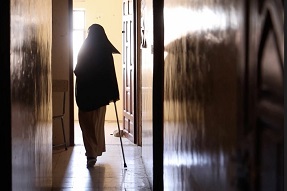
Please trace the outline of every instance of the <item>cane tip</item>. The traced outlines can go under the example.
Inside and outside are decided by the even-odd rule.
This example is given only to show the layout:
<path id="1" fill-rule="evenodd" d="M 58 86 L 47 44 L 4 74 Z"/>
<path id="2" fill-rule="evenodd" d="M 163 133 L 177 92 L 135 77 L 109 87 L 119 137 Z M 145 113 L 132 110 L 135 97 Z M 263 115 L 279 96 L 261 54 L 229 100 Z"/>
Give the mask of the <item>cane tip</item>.
<path id="1" fill-rule="evenodd" d="M 127 168 L 126 162 L 124 165 L 124 168 Z"/>

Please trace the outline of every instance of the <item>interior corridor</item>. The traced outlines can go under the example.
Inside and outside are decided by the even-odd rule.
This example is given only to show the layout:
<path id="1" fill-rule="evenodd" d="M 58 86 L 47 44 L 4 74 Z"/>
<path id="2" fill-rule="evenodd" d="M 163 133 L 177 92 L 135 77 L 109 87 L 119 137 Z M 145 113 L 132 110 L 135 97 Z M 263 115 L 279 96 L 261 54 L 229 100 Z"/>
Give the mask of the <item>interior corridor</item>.
<path id="1" fill-rule="evenodd" d="M 127 168 L 124 167 L 123 157 L 119 137 L 114 137 L 113 132 L 118 129 L 117 123 L 111 122 L 106 122 L 105 125 L 106 151 L 103 155 L 99 157 L 94 168 L 86 168 L 86 162 L 85 151 L 82 139 L 81 132 L 78 122 L 76 120 L 75 125 L 75 146 L 69 147 L 67 151 L 63 148 L 53 148 L 53 186 L 52 191 L 151 191 L 146 173 L 142 162 L 141 151 L 141 147 L 134 145 L 127 138 L 122 138 L 124 152 Z"/>

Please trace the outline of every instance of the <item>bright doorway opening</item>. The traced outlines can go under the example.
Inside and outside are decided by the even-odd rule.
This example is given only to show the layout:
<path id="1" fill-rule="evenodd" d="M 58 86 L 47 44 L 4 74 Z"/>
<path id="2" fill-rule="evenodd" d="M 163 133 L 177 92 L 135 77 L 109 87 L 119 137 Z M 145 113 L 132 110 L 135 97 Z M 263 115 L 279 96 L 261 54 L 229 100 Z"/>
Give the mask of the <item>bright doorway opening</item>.
<path id="1" fill-rule="evenodd" d="M 86 37 L 85 26 L 85 11 L 83 10 L 73 10 L 73 70 L 74 70 L 77 63 L 77 59 L 78 53 Z M 76 103 L 75 94 L 74 95 L 74 143 L 77 144 L 81 144 L 82 142 L 82 137 L 81 132 L 78 121 L 78 108 Z M 76 77 L 74 75 L 74 88 L 75 86 L 75 81 Z"/>
<path id="2" fill-rule="evenodd" d="M 77 56 L 80 48 L 85 38 L 86 33 L 85 32 L 85 11 L 83 10 L 73 10 L 73 68 L 74 70 L 77 63 Z M 77 121 L 78 121 L 78 109 L 75 101 L 74 103 L 74 120 Z M 75 86 L 75 80 L 74 81 L 74 88 Z M 75 75 L 74 78 L 75 79 Z M 75 100 L 75 96 L 74 99 Z"/>

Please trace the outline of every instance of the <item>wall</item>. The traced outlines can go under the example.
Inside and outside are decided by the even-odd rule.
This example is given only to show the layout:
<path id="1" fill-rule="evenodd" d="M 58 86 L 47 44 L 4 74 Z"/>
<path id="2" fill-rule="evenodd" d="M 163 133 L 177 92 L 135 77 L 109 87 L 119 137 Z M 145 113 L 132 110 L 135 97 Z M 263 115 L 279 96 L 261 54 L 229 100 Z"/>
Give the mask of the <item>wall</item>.
<path id="1" fill-rule="evenodd" d="M 1 161 L 3 165 L 2 166 L 2 173 L 6 175 L 2 177 L 2 186 L 8 190 L 12 190 L 12 161 L 11 163 L 12 155 L 12 147 L 11 143 L 12 139 L 11 132 L 11 98 L 10 91 L 11 93 L 10 80 L 10 21 L 10 0 L 4 0 L 6 1 L 1 1 L 0 6 L 0 15 L 2 27 L 0 38 L 0 71 L 0 106 L 1 104 L 0 111 L 1 115 L 0 116 L 0 126 L 2 127 L 1 131 L 2 137 L 0 143 L 0 149 L 2 153 Z"/>
<path id="2" fill-rule="evenodd" d="M 52 19 L 52 9 L 51 1 L 47 0 L 40 1 L 34 0 L 11 0 L 11 29 L 10 50 L 11 106 L 12 160 L 12 190 L 31 191 L 47 190 L 51 188 L 52 182 L 52 122 L 51 61 Z"/>
<path id="3" fill-rule="evenodd" d="M 200 1 L 192 0 L 164 0 L 164 45 L 165 49 L 164 78 L 164 190 L 217 191 L 276 190 L 283 190 L 283 160 L 283 129 L 284 117 L 283 83 L 284 65 L 283 46 L 284 20 L 283 1 L 268 1 L 204 0 Z"/>
<path id="4" fill-rule="evenodd" d="M 75 10 L 85 10 L 86 16 L 85 28 L 87 33 L 89 26 L 95 23 L 101 24 L 104 28 L 107 35 L 109 39 L 116 48 L 122 53 L 122 1 L 114 0 L 107 1 L 95 0 L 83 0 L 85 1 L 78 0 L 73 1 L 73 6 Z M 122 69 L 122 55 L 114 54 L 114 61 L 118 84 L 120 95 L 120 99 L 117 103 L 117 107 L 119 120 L 122 120 L 123 116 L 123 112 L 122 91 L 123 84 Z M 107 107 L 106 118 L 107 121 L 116 121 L 115 109 L 113 104 L 111 104 Z M 75 102 L 75 119 L 77 119 L 77 113 L 78 109 Z"/>
<path id="5" fill-rule="evenodd" d="M 170 0 L 165 0 L 164 18 L 165 38 L 164 105 L 164 190 L 222 190 L 230 191 L 235 189 L 234 180 L 234 168 L 231 159 L 236 149 L 237 119 L 237 66 L 242 62 L 243 40 L 242 28 L 243 8 L 243 3 L 235 1 L 183 1 L 177 2 Z"/>
<path id="6" fill-rule="evenodd" d="M 52 3 L 52 50 L 52 80 L 68 80 L 68 85 L 72 79 L 69 77 L 72 65 L 70 57 L 70 52 L 72 48 L 72 39 L 70 33 L 70 17 L 69 2 L 72 0 L 63 0 L 59 1 L 57 0 L 53 0 Z M 70 139 L 70 114 L 70 110 L 70 101 L 70 96 L 74 96 L 69 94 L 70 90 L 70 86 L 66 95 L 66 102 L 64 122 L 66 139 L 69 145 Z M 64 142 L 63 137 L 61 125 L 61 121 L 57 119 L 58 120 L 53 120 L 53 145 L 61 144 Z M 59 115 L 62 111 L 62 99 L 60 93 L 53 93 L 53 115 Z"/>

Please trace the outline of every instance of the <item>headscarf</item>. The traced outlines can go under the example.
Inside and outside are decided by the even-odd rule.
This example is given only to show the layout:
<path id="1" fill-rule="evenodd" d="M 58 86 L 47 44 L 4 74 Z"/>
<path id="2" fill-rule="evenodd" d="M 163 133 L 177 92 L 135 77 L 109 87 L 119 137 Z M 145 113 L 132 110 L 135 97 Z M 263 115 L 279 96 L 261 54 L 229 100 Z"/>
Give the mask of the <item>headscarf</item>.
<path id="1" fill-rule="evenodd" d="M 90 111 L 98 108 L 102 106 L 107 105 L 112 101 L 116 101 L 119 100 L 119 94 L 118 87 L 114 65 L 114 62 L 112 54 L 114 53 L 121 54 L 112 44 L 109 40 L 106 34 L 104 28 L 98 24 L 94 24 L 89 27 L 88 35 L 83 44 L 79 52 L 78 57 L 77 64 L 74 72 L 77 78 L 76 81 L 76 101 L 79 108 L 84 111 Z"/>
<path id="2" fill-rule="evenodd" d="M 89 38 L 96 40 L 98 45 L 102 47 L 100 48 L 104 47 L 105 51 L 111 51 L 109 52 L 120 54 L 120 53 L 113 45 L 109 40 L 106 34 L 104 29 L 101 25 L 97 24 L 93 24 L 87 29 L 89 30 L 88 37 Z"/>
<path id="3" fill-rule="evenodd" d="M 101 56 L 104 54 L 111 54 L 115 53 L 116 54 L 120 54 L 120 53 L 109 40 L 106 34 L 104 29 L 101 25 L 97 24 L 92 24 L 88 29 L 88 35 L 83 44 L 78 54 L 78 58 L 76 67 L 74 72 L 76 76 L 80 75 L 81 71 L 86 69 L 89 70 L 94 66 L 88 66 L 91 64 L 95 61 L 95 57 L 97 54 L 99 58 Z"/>

